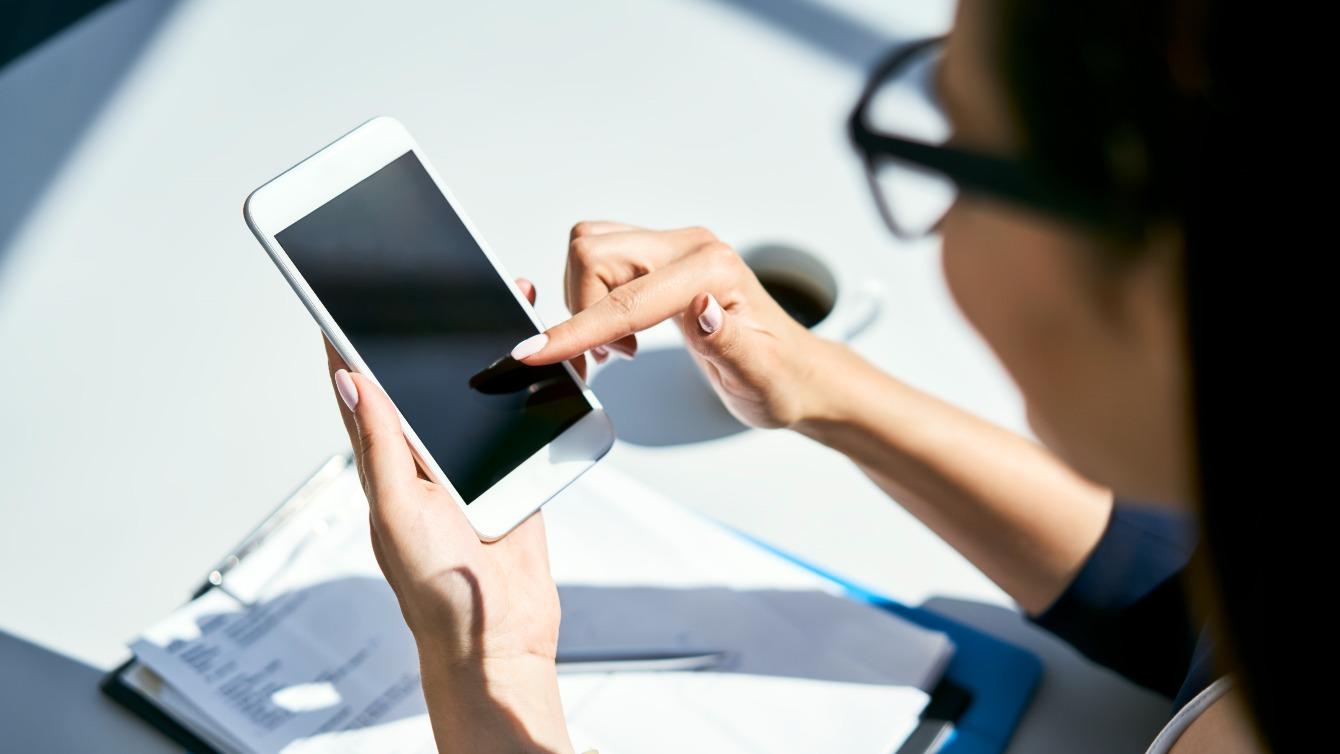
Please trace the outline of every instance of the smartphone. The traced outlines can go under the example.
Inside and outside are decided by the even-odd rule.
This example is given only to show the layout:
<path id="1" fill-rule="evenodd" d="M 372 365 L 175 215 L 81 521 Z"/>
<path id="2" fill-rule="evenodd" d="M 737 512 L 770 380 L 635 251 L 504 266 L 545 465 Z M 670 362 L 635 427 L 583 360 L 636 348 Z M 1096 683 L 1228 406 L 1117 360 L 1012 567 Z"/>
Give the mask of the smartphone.
<path id="1" fill-rule="evenodd" d="M 613 444 L 614 431 L 601 405 L 568 362 L 533 368 L 510 359 L 509 352 L 517 342 L 544 329 L 535 312 L 478 234 L 405 128 L 392 118 L 372 119 L 254 191 L 244 203 L 245 221 L 348 366 L 378 383 L 398 408 L 406 438 L 425 474 L 450 492 L 483 541 L 502 537 L 603 457 Z"/>

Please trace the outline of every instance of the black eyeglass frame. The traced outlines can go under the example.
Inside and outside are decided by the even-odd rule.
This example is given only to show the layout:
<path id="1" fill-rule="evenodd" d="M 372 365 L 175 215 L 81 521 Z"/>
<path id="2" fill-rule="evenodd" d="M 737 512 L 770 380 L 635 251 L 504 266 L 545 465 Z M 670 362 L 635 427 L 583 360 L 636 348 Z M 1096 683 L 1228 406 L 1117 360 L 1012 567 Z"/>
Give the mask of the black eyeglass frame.
<path id="1" fill-rule="evenodd" d="M 946 37 L 940 36 L 914 41 L 896 49 L 876 66 L 848 120 L 849 137 L 863 160 L 867 179 L 880 215 L 890 230 L 899 238 L 912 240 L 934 231 L 936 226 L 927 229 L 926 233 L 914 232 L 900 226 L 890 210 L 890 204 L 875 175 L 879 159 L 893 159 L 941 174 L 957 186 L 960 192 L 987 195 L 1088 223 L 1110 226 L 1113 220 L 1113 208 L 1109 202 L 1095 199 L 1046 179 L 1027 162 L 945 145 L 935 145 L 878 132 L 869 125 L 869 107 L 880 86 L 901 72 L 906 65 L 930 49 L 943 44 Z"/>

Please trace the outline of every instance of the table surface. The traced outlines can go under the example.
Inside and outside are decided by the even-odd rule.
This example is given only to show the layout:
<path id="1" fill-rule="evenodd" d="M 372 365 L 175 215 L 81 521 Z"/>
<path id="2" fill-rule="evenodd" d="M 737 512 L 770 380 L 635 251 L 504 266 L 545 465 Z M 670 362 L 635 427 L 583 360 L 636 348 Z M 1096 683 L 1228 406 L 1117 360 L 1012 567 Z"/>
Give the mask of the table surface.
<path id="1" fill-rule="evenodd" d="M 0 669 L 0 726 L 44 751 L 172 749 L 95 695 L 94 679 L 125 656 L 124 641 L 183 601 L 206 570 L 304 476 L 345 443 L 326 377 L 317 329 L 244 225 L 240 205 L 250 190 L 372 115 L 393 114 L 413 132 L 510 272 L 537 281 L 540 313 L 550 323 L 566 317 L 559 292 L 567 229 L 579 218 L 609 218 L 653 226 L 706 225 L 740 249 L 773 242 L 800 246 L 828 259 L 844 280 L 877 279 L 887 291 L 882 316 L 852 344 L 884 369 L 991 419 L 1024 432 L 1020 399 L 989 352 L 956 311 L 942 281 L 935 243 L 897 244 L 880 225 L 841 126 L 871 61 L 891 44 L 948 28 L 952 4 L 863 0 L 648 0 L 638 3 L 299 2 L 122 0 L 0 73 L 0 341 L 8 363 L 0 377 L 0 480 Z M 1010 751 L 1141 751 L 1168 713 L 1166 700 L 1133 687 L 1026 624 L 1005 595 L 837 454 L 785 432 L 741 431 L 715 402 L 666 327 L 648 335 L 637 360 L 610 364 L 591 380 L 622 437 L 607 461 L 700 510 L 911 604 L 926 604 L 1027 646 L 1045 659 L 1048 673 Z"/>

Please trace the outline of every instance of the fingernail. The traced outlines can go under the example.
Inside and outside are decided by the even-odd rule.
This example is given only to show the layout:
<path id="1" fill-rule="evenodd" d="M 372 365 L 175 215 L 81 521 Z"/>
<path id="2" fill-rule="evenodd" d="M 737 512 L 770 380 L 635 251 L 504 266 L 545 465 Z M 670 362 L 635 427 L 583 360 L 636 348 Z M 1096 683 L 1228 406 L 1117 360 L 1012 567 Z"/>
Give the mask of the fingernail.
<path id="1" fill-rule="evenodd" d="M 510 354 L 513 359 L 520 361 L 542 350 L 547 343 L 549 337 L 544 333 L 540 333 L 520 341 L 513 349 Z"/>
<path id="2" fill-rule="evenodd" d="M 698 316 L 698 322 L 704 333 L 710 335 L 719 330 L 723 323 L 724 313 L 716 299 L 709 292 L 707 305 L 702 313 Z"/>
<path id="3" fill-rule="evenodd" d="M 609 357 L 609 349 L 604 346 L 596 346 L 591 349 L 592 355 L 597 359 L 602 361 Z"/>
<path id="4" fill-rule="evenodd" d="M 337 390 L 342 400 L 350 411 L 355 411 L 359 400 L 358 390 L 348 371 L 344 369 L 338 369 L 334 375 L 334 379 Z"/>

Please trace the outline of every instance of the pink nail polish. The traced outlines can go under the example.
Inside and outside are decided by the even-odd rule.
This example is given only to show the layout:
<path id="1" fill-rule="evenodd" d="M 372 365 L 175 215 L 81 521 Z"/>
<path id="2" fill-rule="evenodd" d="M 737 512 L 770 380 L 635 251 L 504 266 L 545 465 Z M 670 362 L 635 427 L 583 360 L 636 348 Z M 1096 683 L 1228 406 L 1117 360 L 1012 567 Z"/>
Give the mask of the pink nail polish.
<path id="1" fill-rule="evenodd" d="M 337 390 L 343 402 L 350 411 L 355 411 L 359 400 L 359 394 L 356 386 L 347 370 L 340 369 L 335 372 L 334 379 Z"/>
<path id="2" fill-rule="evenodd" d="M 599 360 L 607 359 L 610 353 L 608 348 L 604 346 L 597 346 L 591 349 L 592 355 Z"/>
<path id="3" fill-rule="evenodd" d="M 548 336 L 543 332 L 520 341 L 513 349 L 510 354 L 513 359 L 520 361 L 537 353 L 544 348 L 548 341 Z"/>
<path id="4" fill-rule="evenodd" d="M 708 297 L 708 302 L 703 312 L 699 315 L 698 320 L 700 327 L 705 334 L 710 335 L 714 333 L 720 329 L 724 320 L 724 312 L 714 297 L 709 292 Z"/>

